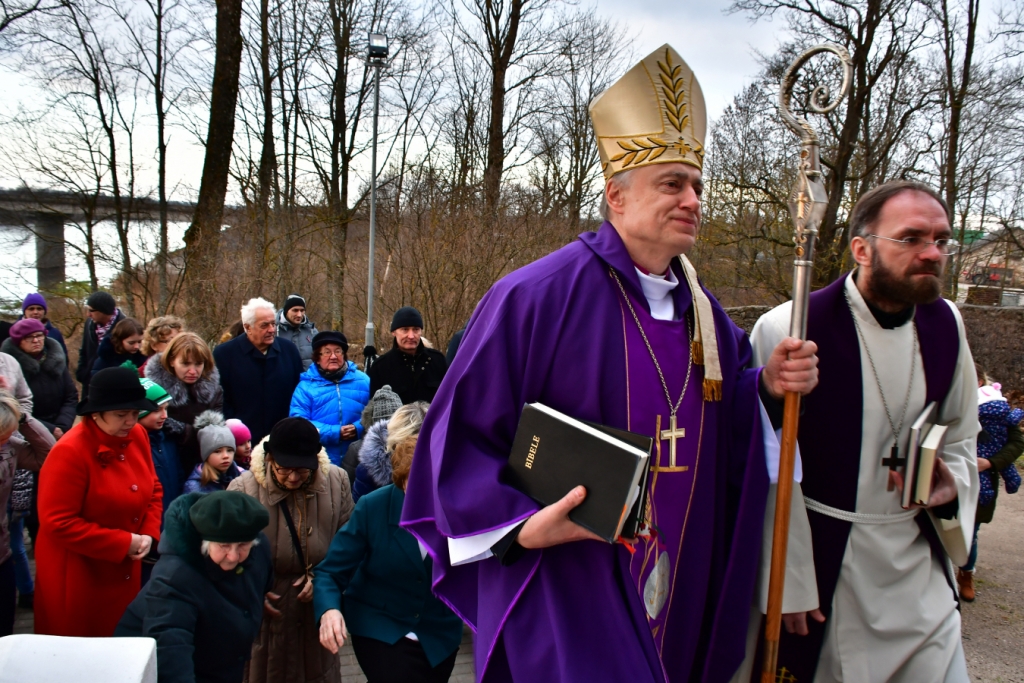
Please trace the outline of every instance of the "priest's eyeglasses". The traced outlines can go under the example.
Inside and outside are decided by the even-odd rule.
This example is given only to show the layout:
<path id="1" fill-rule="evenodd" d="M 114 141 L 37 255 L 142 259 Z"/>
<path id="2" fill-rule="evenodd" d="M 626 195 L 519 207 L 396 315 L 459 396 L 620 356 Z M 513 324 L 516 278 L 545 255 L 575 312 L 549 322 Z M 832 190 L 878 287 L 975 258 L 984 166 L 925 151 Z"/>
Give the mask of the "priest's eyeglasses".
<path id="1" fill-rule="evenodd" d="M 930 246 L 935 245 L 940 253 L 945 256 L 956 255 L 960 245 L 956 240 L 950 239 L 942 239 L 932 242 L 927 241 L 920 237 L 915 236 L 911 236 L 901 239 L 890 238 L 874 234 L 866 234 L 865 237 L 872 237 L 896 243 L 900 245 L 905 249 L 918 253 L 922 252 Z"/>

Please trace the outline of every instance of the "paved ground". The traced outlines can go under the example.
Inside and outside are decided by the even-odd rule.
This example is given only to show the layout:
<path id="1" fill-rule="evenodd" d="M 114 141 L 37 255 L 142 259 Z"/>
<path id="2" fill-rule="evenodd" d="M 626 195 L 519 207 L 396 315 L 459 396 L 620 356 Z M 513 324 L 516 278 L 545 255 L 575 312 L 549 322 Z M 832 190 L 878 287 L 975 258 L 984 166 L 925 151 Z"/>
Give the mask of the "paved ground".
<path id="1" fill-rule="evenodd" d="M 962 615 L 964 644 L 970 675 L 974 683 L 1024 683 L 1024 491 L 1014 495 L 1001 494 L 993 523 L 982 526 L 976 575 L 977 581 L 977 600 L 973 603 L 964 603 Z M 450 683 L 473 683 L 473 663 L 472 642 L 467 629 Z M 366 683 L 351 648 L 347 643 L 340 654 L 344 683 Z M 32 633 L 32 611 L 18 609 L 15 633 Z"/>
<path id="2" fill-rule="evenodd" d="M 974 683 L 1024 683 L 1024 489 L 1013 496 L 1000 492 L 993 524 L 982 525 L 979 535 L 979 557 L 976 569 L 977 599 L 972 603 L 965 603 L 962 610 L 964 644 L 970 675 Z"/>

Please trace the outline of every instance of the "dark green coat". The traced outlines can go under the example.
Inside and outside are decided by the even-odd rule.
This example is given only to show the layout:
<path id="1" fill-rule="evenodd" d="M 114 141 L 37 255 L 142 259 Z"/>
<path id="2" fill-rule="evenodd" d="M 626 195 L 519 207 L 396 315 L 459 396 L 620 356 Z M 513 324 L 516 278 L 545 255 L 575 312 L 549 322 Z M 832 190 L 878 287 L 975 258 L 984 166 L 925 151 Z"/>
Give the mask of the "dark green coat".
<path id="1" fill-rule="evenodd" d="M 1000 487 L 1000 477 L 999 472 L 1008 467 L 1014 466 L 1015 461 L 1024 451 L 1024 433 L 1015 428 L 1009 428 L 1008 433 L 1008 439 L 1006 445 L 990 459 L 991 469 L 979 473 L 980 477 L 987 476 L 991 477 L 995 496 L 987 506 L 978 505 L 976 519 L 977 523 L 990 523 L 993 518 Z"/>
<path id="2" fill-rule="evenodd" d="M 160 557 L 147 584 L 127 609 L 113 635 L 121 637 L 150 637 L 156 639 L 158 679 L 160 683 L 238 683 L 243 680 L 245 664 L 249 659 L 253 642 L 259 633 L 263 615 L 264 595 L 273 587 L 273 573 L 269 542 L 262 531 L 248 558 L 233 571 L 224 571 L 200 553 L 201 538 L 188 517 L 189 508 L 204 494 L 192 493 L 178 497 L 167 512 L 163 534 L 159 547 Z"/>
<path id="3" fill-rule="evenodd" d="M 461 620 L 431 592 L 431 557 L 422 558 L 416 538 L 399 526 L 405 493 L 395 485 L 388 485 L 360 498 L 349 521 L 336 533 L 324 560 L 314 568 L 314 611 L 317 622 L 328 609 L 342 609 L 349 633 L 394 644 L 411 631 L 417 635 L 431 666 L 436 666 L 459 648 L 463 626 Z"/>

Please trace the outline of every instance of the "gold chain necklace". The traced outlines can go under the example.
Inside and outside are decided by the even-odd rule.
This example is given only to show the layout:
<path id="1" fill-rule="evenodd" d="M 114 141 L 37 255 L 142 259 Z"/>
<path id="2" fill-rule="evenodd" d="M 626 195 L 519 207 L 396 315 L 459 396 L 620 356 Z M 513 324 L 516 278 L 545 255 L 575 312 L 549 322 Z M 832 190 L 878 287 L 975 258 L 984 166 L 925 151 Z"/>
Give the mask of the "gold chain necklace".
<path id="1" fill-rule="evenodd" d="M 687 326 L 688 340 L 687 349 L 687 371 L 682 391 L 678 400 L 673 404 L 670 392 L 662 370 L 646 334 L 618 276 L 614 269 L 609 268 L 610 273 L 617 284 L 630 311 L 657 371 L 670 411 L 670 418 L 675 418 L 687 390 L 690 379 L 693 364 L 690 355 L 692 347 L 692 328 L 687 318 Z"/>

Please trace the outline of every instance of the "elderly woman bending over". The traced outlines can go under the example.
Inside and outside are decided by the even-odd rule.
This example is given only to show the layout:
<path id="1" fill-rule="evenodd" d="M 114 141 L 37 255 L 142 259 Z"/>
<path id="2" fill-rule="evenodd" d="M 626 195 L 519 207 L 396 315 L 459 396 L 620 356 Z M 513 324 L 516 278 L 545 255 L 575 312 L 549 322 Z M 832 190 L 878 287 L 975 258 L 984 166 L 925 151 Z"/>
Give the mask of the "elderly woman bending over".
<path id="1" fill-rule="evenodd" d="M 263 615 L 264 594 L 272 585 L 272 569 L 269 549 L 261 529 L 269 522 L 266 510 L 253 499 L 238 492 L 220 491 L 207 494 L 191 493 L 178 497 L 167 511 L 159 558 L 150 580 L 124 613 L 114 636 L 149 637 L 156 639 L 158 676 L 161 683 L 236 683 L 242 679 L 252 642 L 259 631 Z"/>
<path id="2" fill-rule="evenodd" d="M 350 520 L 333 539 L 325 559 L 314 570 L 314 607 L 320 626 L 320 639 L 323 646 L 335 654 L 351 630 L 356 657 L 369 683 L 441 683 L 450 679 L 462 634 L 462 621 L 430 592 L 432 559 L 414 537 L 399 526 L 407 481 L 426 404 L 403 405 L 390 420 L 388 443 L 394 483 L 360 497 Z"/>
<path id="3" fill-rule="evenodd" d="M 250 682 L 295 683 L 317 682 L 337 683 L 341 681 L 340 661 L 320 646 L 313 606 L 312 567 L 323 559 L 336 532 L 349 519 L 353 506 L 348 479 L 344 471 L 330 463 L 315 426 L 306 419 L 292 417 L 279 421 L 265 440 L 253 451 L 251 469 L 229 485 L 229 490 L 242 491 L 260 502 L 269 513 L 270 522 L 266 529 L 275 573 L 274 589 L 268 595 L 267 611 L 272 618 L 265 620 L 252 651 L 252 658 L 246 680 Z"/>

